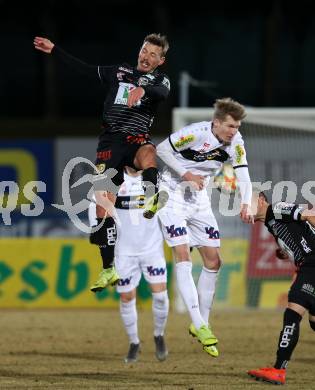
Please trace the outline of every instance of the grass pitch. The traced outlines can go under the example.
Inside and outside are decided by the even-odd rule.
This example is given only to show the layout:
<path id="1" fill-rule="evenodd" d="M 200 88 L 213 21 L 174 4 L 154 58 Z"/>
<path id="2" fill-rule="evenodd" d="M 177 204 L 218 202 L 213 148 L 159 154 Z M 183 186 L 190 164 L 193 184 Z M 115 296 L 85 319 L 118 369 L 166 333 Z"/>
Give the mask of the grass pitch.
<path id="1" fill-rule="evenodd" d="M 0 310 L 0 389 L 142 389 L 185 389 L 189 390 L 206 389 L 269 389 L 275 385 L 263 384 L 248 377 L 247 370 L 273 364 L 282 320 L 282 313 L 273 311 L 226 311 L 214 310 L 212 317 L 212 327 L 219 340 L 220 357 L 212 358 L 202 351 L 201 345 L 188 334 L 189 317 L 171 312 L 169 317 L 166 335 L 169 357 L 165 362 L 160 362 L 155 359 L 152 329 L 152 316 L 149 310 L 139 311 L 139 330 L 142 346 L 142 350 L 138 363 L 127 365 L 122 361 L 128 349 L 128 342 L 121 323 L 118 310 Z M 314 353 L 315 335 L 304 318 L 301 327 L 300 340 L 288 369 L 286 389 L 315 389 Z"/>

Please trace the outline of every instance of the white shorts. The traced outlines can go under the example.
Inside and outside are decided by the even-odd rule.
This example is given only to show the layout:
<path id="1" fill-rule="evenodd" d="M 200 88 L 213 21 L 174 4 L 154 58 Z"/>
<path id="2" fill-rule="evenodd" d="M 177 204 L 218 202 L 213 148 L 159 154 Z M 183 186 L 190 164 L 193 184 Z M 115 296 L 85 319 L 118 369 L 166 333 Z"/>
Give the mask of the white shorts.
<path id="1" fill-rule="evenodd" d="M 115 267 L 120 277 L 120 280 L 117 286 L 117 293 L 129 292 L 136 288 L 139 284 L 142 272 L 145 279 L 149 284 L 163 283 L 167 283 L 167 271 L 165 258 L 161 256 L 161 252 L 156 252 L 148 255 L 134 256 L 117 256 L 115 259 Z"/>
<path id="2" fill-rule="evenodd" d="M 175 195 L 169 192 L 170 197 L 165 207 L 160 210 L 158 215 L 160 219 L 162 227 L 162 231 L 166 242 L 171 247 L 183 244 L 186 244 L 192 247 L 200 247 L 205 246 L 216 247 L 220 247 L 220 235 L 216 219 L 211 209 L 209 198 L 204 194 L 200 194 L 196 199 L 192 198 L 187 201 L 183 198 L 179 198 L 178 194 Z"/>

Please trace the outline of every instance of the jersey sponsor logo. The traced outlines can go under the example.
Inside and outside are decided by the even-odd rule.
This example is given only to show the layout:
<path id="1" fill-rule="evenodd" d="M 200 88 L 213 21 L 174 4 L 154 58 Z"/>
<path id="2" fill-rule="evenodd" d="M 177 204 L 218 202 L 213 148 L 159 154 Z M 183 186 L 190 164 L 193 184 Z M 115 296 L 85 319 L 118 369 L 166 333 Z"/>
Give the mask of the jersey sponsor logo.
<path id="1" fill-rule="evenodd" d="M 309 247 L 305 238 L 303 237 L 302 236 L 301 244 L 303 248 L 303 249 L 306 253 L 310 253 L 312 251 L 310 247 Z"/>
<path id="2" fill-rule="evenodd" d="M 116 227 L 115 226 L 113 227 L 107 228 L 107 244 L 110 246 L 114 246 L 116 243 L 116 239 L 117 235 L 116 231 Z"/>
<path id="3" fill-rule="evenodd" d="M 219 231 L 214 229 L 214 227 L 210 226 L 212 227 L 205 227 L 205 231 L 207 235 L 208 234 L 209 237 L 207 238 L 212 239 L 218 239 L 220 238 L 220 234 Z"/>
<path id="4" fill-rule="evenodd" d="M 102 164 L 98 164 L 97 163 L 96 168 L 95 174 L 100 174 L 104 173 L 106 166 L 106 164 L 104 163 L 100 163 Z"/>
<path id="5" fill-rule="evenodd" d="M 166 271 L 166 269 L 164 268 L 153 268 L 152 266 L 148 266 L 147 269 L 148 272 L 150 276 L 157 276 L 164 275 Z"/>
<path id="6" fill-rule="evenodd" d="M 127 103 L 130 91 L 134 89 L 135 87 L 135 85 L 128 83 L 121 82 L 120 81 L 119 86 L 115 99 L 114 104 L 125 105 L 127 105 Z M 141 100 L 139 100 L 136 104 L 138 107 L 141 103 Z"/>
<path id="7" fill-rule="evenodd" d="M 237 164 L 241 164 L 243 160 L 243 158 L 245 155 L 245 151 L 243 147 L 244 146 L 238 145 L 236 145 L 235 148 L 236 162 Z"/>
<path id="8" fill-rule="evenodd" d="M 145 200 L 145 199 L 144 195 L 140 195 L 133 199 L 122 200 L 122 197 L 117 197 L 116 203 L 116 207 L 124 209 L 140 209 L 144 208 Z"/>
<path id="9" fill-rule="evenodd" d="M 119 286 L 126 286 L 130 284 L 132 277 L 131 275 L 131 277 L 123 279 L 120 279 L 118 283 Z"/>
<path id="10" fill-rule="evenodd" d="M 148 78 L 146 77 L 140 77 L 138 81 L 138 86 L 144 86 L 148 84 L 149 82 Z"/>
<path id="11" fill-rule="evenodd" d="M 203 162 L 208 160 L 212 160 L 216 161 L 225 162 L 229 157 L 228 153 L 223 150 L 219 148 L 211 151 L 202 153 L 198 151 L 194 150 L 190 148 L 180 151 L 181 155 L 185 158 L 196 162 Z"/>
<path id="12" fill-rule="evenodd" d="M 162 83 L 162 84 L 170 90 L 170 81 L 165 77 L 164 76 Z"/>
<path id="13" fill-rule="evenodd" d="M 180 139 L 173 145 L 178 148 L 179 148 L 184 146 L 195 140 L 195 136 L 192 134 L 190 135 L 184 136 L 180 137 Z"/>
<path id="14" fill-rule="evenodd" d="M 312 285 L 308 283 L 304 283 L 302 286 L 301 291 L 305 292 L 311 295 L 314 295 L 314 290 L 315 290 L 313 286 Z"/>
<path id="15" fill-rule="evenodd" d="M 289 345 L 291 339 L 290 336 L 292 336 L 294 332 L 295 326 L 297 324 L 293 323 L 294 324 L 285 326 L 282 336 L 280 344 L 280 347 L 285 348 L 287 348 Z"/>
<path id="16" fill-rule="evenodd" d="M 172 226 L 166 226 L 167 233 L 169 234 L 170 238 L 172 238 L 187 235 L 187 229 L 184 227 L 176 227 L 175 229 L 175 225 L 170 225 Z"/>
<path id="17" fill-rule="evenodd" d="M 273 210 L 275 214 L 279 214 L 290 215 L 292 211 L 292 210 L 295 206 L 295 204 L 291 204 L 284 202 L 279 202 L 274 205 Z"/>
<path id="18" fill-rule="evenodd" d="M 133 70 L 131 69 L 130 69 L 123 67 L 121 67 L 117 68 L 121 71 L 128 73 L 133 74 Z"/>
<path id="19" fill-rule="evenodd" d="M 111 159 L 112 155 L 112 151 L 110 150 L 105 150 L 107 151 L 103 151 L 97 152 L 97 158 L 101 160 L 106 160 L 104 161 Z"/>
<path id="20" fill-rule="evenodd" d="M 211 145 L 207 143 L 205 143 L 204 142 L 203 147 L 207 149 L 210 148 Z"/>

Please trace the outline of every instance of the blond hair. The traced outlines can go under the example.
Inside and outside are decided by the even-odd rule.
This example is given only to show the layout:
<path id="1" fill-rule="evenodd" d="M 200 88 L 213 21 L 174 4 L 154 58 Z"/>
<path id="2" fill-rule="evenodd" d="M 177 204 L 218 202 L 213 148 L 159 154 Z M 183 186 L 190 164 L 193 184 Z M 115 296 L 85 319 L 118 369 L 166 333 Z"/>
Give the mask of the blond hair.
<path id="1" fill-rule="evenodd" d="M 214 111 L 213 118 L 215 119 L 222 120 L 220 121 L 225 120 L 226 116 L 229 115 L 235 120 L 243 120 L 246 116 L 245 107 L 236 101 L 228 97 L 229 98 L 225 98 L 217 99 L 214 105 Z"/>

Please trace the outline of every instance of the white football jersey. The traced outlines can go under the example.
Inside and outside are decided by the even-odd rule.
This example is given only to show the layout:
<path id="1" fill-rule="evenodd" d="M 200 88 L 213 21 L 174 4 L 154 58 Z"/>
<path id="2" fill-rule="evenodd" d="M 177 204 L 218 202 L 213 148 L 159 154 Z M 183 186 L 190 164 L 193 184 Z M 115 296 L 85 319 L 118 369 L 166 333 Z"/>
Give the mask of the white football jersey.
<path id="1" fill-rule="evenodd" d="M 192 173 L 198 175 L 202 175 L 209 178 L 215 175 L 224 162 L 230 162 L 234 167 L 247 166 L 246 153 L 244 146 L 244 142 L 240 132 L 236 133 L 230 144 L 224 144 L 218 140 L 212 132 L 212 122 L 203 121 L 191 124 L 173 133 L 169 137 L 169 141 L 172 147 L 174 156 L 183 168 Z M 173 183 L 177 183 L 181 181 L 180 177 L 167 166 L 162 175 L 162 181 L 173 181 Z M 207 178 L 205 183 L 207 185 Z"/>
<path id="2" fill-rule="evenodd" d="M 119 190 L 116 202 L 116 208 L 118 219 L 117 227 L 118 237 L 115 249 L 115 254 L 123 256 L 135 256 L 153 253 L 161 253 L 162 258 L 164 256 L 163 247 L 163 237 L 159 221 L 157 217 L 150 219 L 143 218 L 144 196 L 144 191 L 142 185 L 142 180 L 141 176 L 134 177 L 124 174 L 124 181 Z"/>

